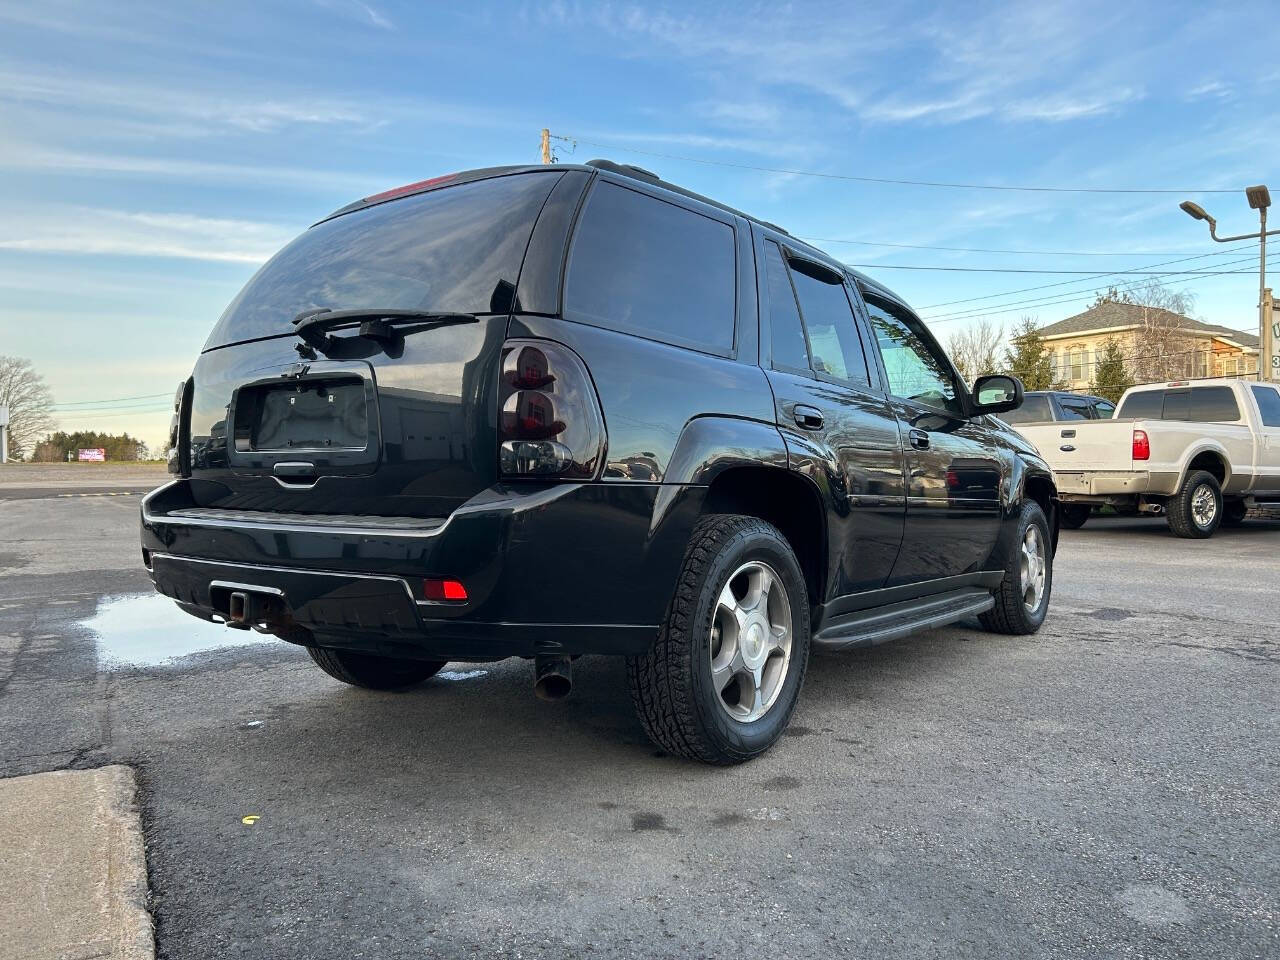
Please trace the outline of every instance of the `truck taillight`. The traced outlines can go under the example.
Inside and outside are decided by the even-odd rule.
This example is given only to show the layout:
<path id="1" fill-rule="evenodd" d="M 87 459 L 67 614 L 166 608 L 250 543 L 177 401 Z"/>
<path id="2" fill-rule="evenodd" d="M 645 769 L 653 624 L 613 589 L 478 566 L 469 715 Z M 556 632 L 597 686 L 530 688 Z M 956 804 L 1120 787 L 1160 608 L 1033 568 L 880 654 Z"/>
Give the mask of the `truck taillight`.
<path id="1" fill-rule="evenodd" d="M 572 350 L 556 342 L 536 340 L 509 340 L 503 347 L 499 400 L 500 470 L 505 477 L 592 479 L 598 474 L 604 451 L 604 425 L 595 391 L 584 364 Z"/>
<path id="2" fill-rule="evenodd" d="M 1145 461 L 1150 459 L 1150 443 L 1147 435 L 1144 430 L 1134 429 L 1132 436 L 1132 459 Z"/>

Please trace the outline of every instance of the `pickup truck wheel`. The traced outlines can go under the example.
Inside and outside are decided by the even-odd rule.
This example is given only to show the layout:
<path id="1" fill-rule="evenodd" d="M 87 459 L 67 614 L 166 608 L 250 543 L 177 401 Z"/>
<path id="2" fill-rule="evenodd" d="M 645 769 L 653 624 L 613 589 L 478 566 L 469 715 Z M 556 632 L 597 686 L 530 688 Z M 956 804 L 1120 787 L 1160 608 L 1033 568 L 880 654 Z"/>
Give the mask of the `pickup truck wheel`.
<path id="1" fill-rule="evenodd" d="M 1022 635 L 1036 633 L 1046 618 L 1052 586 L 1052 544 L 1047 520 L 1040 505 L 1032 500 L 1023 504 L 1016 524 L 1011 524 L 1004 577 L 994 593 L 995 606 L 978 618 L 986 630 L 1007 634 Z"/>
<path id="2" fill-rule="evenodd" d="M 1091 509 L 1088 505 L 1070 504 L 1063 504 L 1061 508 L 1061 527 L 1069 529 L 1078 529 L 1084 526 L 1091 514 Z"/>
<path id="3" fill-rule="evenodd" d="M 650 738 L 666 752 L 707 763 L 725 765 L 744 762 L 766 751 L 782 734 L 795 707 L 807 665 L 810 643 L 808 596 L 801 568 L 788 542 L 773 525 L 752 516 L 707 515 L 696 523 L 666 618 L 649 652 L 627 658 L 628 681 L 639 719 Z"/>
<path id="4" fill-rule="evenodd" d="M 1223 518 L 1223 500 L 1220 486 L 1215 476 L 1207 471 L 1198 470 L 1190 472 L 1179 492 L 1166 503 L 1169 527 L 1177 537 L 1203 539 L 1211 536 L 1216 530 Z"/>
<path id="5" fill-rule="evenodd" d="M 1225 502 L 1223 508 L 1222 525 L 1226 527 L 1237 527 L 1244 523 L 1248 510 L 1247 504 L 1242 500 L 1230 500 Z"/>
<path id="6" fill-rule="evenodd" d="M 308 646 L 307 650 L 315 663 L 328 675 L 345 683 L 373 690 L 390 690 L 403 689 L 417 684 L 434 675 L 445 666 L 446 661 L 435 661 L 392 658 L 324 647 Z"/>

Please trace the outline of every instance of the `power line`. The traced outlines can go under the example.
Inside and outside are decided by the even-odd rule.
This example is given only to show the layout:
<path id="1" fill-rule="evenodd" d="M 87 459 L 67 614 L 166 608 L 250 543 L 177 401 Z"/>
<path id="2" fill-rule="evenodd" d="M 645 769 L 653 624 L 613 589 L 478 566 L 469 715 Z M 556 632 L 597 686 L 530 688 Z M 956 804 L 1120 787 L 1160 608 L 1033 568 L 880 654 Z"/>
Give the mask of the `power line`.
<path id="1" fill-rule="evenodd" d="M 173 396 L 172 392 L 165 393 L 121 398 L 115 398 L 107 400 L 96 400 L 74 401 L 54 404 L 56 408 L 72 407 L 84 405 L 101 405 L 131 401 L 146 400 L 151 400 L 159 398 L 169 398 Z"/>
<path id="2" fill-rule="evenodd" d="M 797 239 L 813 243 L 833 243 L 904 249 L 933 250 L 952 252 L 1008 254 L 1039 256 L 1106 257 L 1134 257 L 1186 252 L 1184 251 L 1079 251 L 1030 250 L 993 248 L 978 248 L 901 243 L 804 236 L 798 236 Z"/>
<path id="3" fill-rule="evenodd" d="M 1109 194 L 1219 194 L 1240 193 L 1241 189 L 1109 188 L 1017 185 L 1000 185 L 891 178 L 829 173 L 762 166 L 729 161 L 692 157 L 647 150 L 575 137 L 551 134 L 551 138 L 575 144 L 584 144 L 608 150 L 619 150 L 636 154 L 672 160 L 779 174 L 868 183 L 978 190 L 1050 193 Z"/>
<path id="4" fill-rule="evenodd" d="M 921 271 L 954 272 L 1007 273 L 1053 275 L 1090 275 L 1093 271 L 1083 270 L 1058 270 L 1029 268 L 940 266 L 928 265 L 901 265 L 877 263 L 846 263 L 847 266 L 862 269 L 887 269 Z M 1111 272 L 1106 276 L 1161 276 L 1184 275 L 1213 276 L 1251 272 L 1246 270 L 1219 271 L 1205 270 L 1160 271 L 1138 270 L 1120 270 Z"/>
<path id="5" fill-rule="evenodd" d="M 975 297 L 967 298 L 927 305 L 919 308 L 921 310 L 991 299 L 1032 291 L 1074 284 L 1083 281 L 1069 280 L 1023 288 Z M 1204 254 L 1147 264 L 1137 269 L 1148 269 L 1210 258 L 1227 256 L 1252 247 L 1252 244 L 1241 244 L 1236 246 Z M 1103 272 L 1086 279 L 1104 279 L 1115 274 Z"/>
<path id="6" fill-rule="evenodd" d="M 1088 299 L 1095 295 L 1097 289 L 1082 289 L 1070 291 L 1061 291 L 1050 295 L 996 304 L 985 307 L 973 307 L 935 315 L 926 319 L 926 322 L 941 322 L 1010 312 L 1009 308 L 1025 309 L 1051 306 L 1059 304 L 1077 302 L 1081 299 Z M 1189 282 L 1201 274 L 1195 274 L 1189 277 L 1166 281 L 1170 285 Z M 1132 287 L 1137 281 L 1132 281 L 1128 284 L 1121 284 L 1122 287 Z M 1245 258 L 1239 261 L 1228 261 L 1228 263 L 1244 262 L 1253 258 Z M 1252 270 L 1230 272 L 1252 273 Z M 1076 284 L 1080 281 L 1069 281 Z M 1268 258 L 1269 263 L 1275 262 Z"/>

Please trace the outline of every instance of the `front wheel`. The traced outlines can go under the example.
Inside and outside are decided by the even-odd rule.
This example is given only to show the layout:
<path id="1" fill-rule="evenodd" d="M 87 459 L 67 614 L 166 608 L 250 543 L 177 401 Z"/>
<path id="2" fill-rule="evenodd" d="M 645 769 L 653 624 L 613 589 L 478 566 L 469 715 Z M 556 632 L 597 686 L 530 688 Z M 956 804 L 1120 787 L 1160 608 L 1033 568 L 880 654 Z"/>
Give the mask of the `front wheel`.
<path id="1" fill-rule="evenodd" d="M 1219 482 L 1213 474 L 1202 470 L 1190 471 L 1179 493 L 1169 500 L 1166 507 L 1170 529 L 1177 537 L 1201 539 L 1211 537 L 1223 520 L 1223 499 Z"/>
<path id="2" fill-rule="evenodd" d="M 667 615 L 650 651 L 627 659 L 628 679 L 637 713 L 650 739 L 667 752 L 707 763 L 725 765 L 743 762 L 763 753 L 781 736 L 795 707 L 807 665 L 810 642 L 808 596 L 802 572 L 790 545 L 775 527 L 756 517 L 708 514 L 696 523 Z"/>
<path id="3" fill-rule="evenodd" d="M 1027 501 L 1021 507 L 1016 522 L 1010 525 L 1008 535 L 1009 539 L 1004 576 L 999 586 L 994 592 L 995 604 L 991 610 L 980 615 L 979 620 L 986 629 L 998 633 L 1021 635 L 1036 633 L 1046 618 L 1052 586 L 1052 548 L 1047 520 L 1041 506 L 1034 501 Z"/>
<path id="4" fill-rule="evenodd" d="M 308 646 L 307 650 L 315 663 L 329 676 L 348 684 L 374 690 L 394 690 L 407 688 L 423 681 L 439 672 L 445 665 L 446 661 L 402 659 L 360 653 L 353 651 L 314 646 Z"/>

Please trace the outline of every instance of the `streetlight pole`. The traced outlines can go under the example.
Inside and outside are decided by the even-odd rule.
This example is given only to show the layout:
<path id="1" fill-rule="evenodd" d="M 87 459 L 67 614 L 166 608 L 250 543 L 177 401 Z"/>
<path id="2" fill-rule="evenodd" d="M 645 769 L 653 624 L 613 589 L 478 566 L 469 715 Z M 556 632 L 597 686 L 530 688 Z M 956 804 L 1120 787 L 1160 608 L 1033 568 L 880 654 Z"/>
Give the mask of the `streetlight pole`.
<path id="1" fill-rule="evenodd" d="M 1195 219 L 1207 221 L 1212 239 L 1220 243 L 1225 243 L 1248 239 L 1260 239 L 1259 296 L 1259 350 L 1257 380 L 1267 379 L 1264 375 L 1265 366 L 1271 363 L 1270 357 L 1264 357 L 1264 347 L 1267 341 L 1267 328 L 1269 319 L 1266 315 L 1265 283 L 1266 239 L 1268 235 L 1280 234 L 1280 230 L 1266 231 L 1267 208 L 1271 203 L 1268 189 L 1264 184 L 1245 188 L 1246 197 L 1251 208 L 1259 210 L 1260 222 L 1260 232 L 1227 237 L 1218 237 L 1216 233 L 1216 220 L 1197 204 L 1191 201 L 1181 203 L 1180 208 Z"/>

